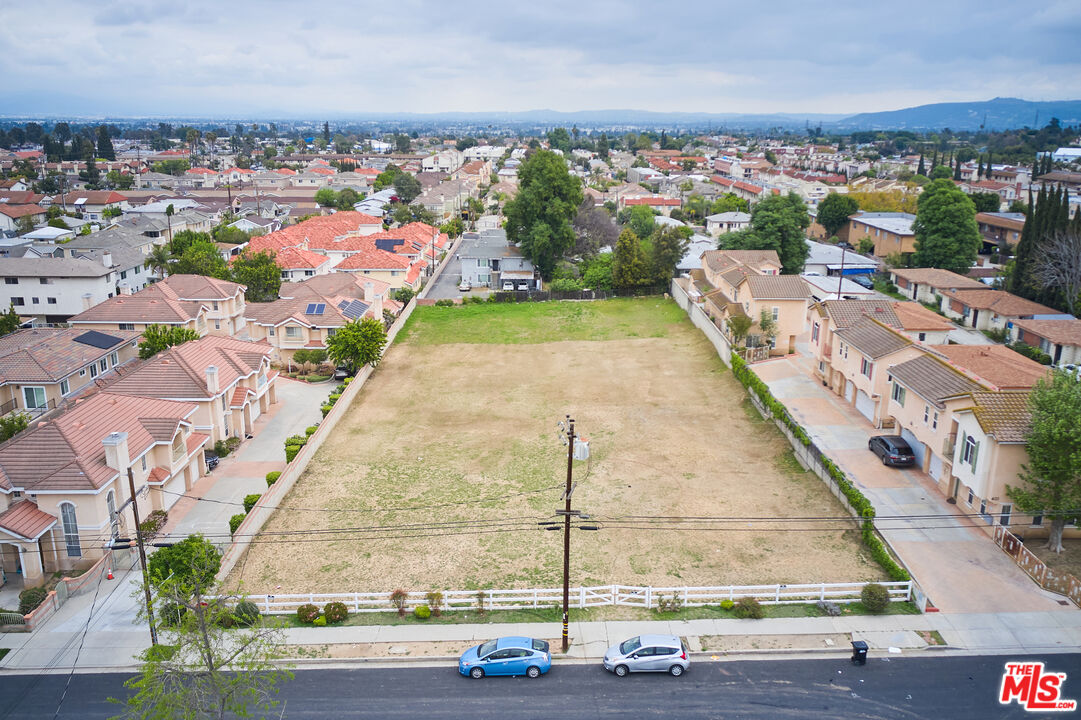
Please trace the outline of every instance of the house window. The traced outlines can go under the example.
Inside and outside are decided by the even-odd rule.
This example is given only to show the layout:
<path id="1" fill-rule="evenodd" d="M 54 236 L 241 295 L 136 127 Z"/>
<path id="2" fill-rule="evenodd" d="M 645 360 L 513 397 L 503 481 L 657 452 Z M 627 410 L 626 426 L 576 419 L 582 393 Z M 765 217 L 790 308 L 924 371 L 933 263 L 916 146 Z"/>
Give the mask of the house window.
<path id="1" fill-rule="evenodd" d="M 108 367 L 107 358 L 102 358 L 99 363 L 100 369 L 103 373 L 107 371 Z"/>
<path id="2" fill-rule="evenodd" d="M 939 412 L 935 411 L 932 417 L 932 425 L 931 423 L 932 430 L 937 430 L 938 423 L 939 419 Z"/>
<path id="3" fill-rule="evenodd" d="M 986 499 L 981 499 L 979 511 L 980 515 L 987 516 L 986 507 Z"/>
<path id="4" fill-rule="evenodd" d="M 121 330 L 134 330 L 135 328 L 133 323 L 119 323 L 117 327 Z"/>
<path id="5" fill-rule="evenodd" d="M 98 373 L 97 367 L 94 363 L 88 366 L 88 368 L 90 373 L 90 377 L 93 378 L 97 377 Z"/>
<path id="6" fill-rule="evenodd" d="M 18 284 L 18 278 L 14 277 L 5 277 L 5 284 L 11 285 Z"/>
<path id="7" fill-rule="evenodd" d="M 122 279 L 126 279 L 127 275 L 127 271 L 126 270 L 120 272 L 120 278 Z"/>
<path id="8" fill-rule="evenodd" d="M 68 557 L 81 557 L 82 555 L 75 508 L 73 504 L 69 503 L 62 503 L 60 507 L 66 547 Z"/>
<path id="9" fill-rule="evenodd" d="M 904 407 L 906 394 L 906 389 L 895 382 L 893 386 L 891 397 L 896 402 L 902 407 Z"/>
<path id="10" fill-rule="evenodd" d="M 290 275 L 289 271 L 282 271 L 280 274 L 282 279 L 287 281 L 290 277 Z"/>
<path id="11" fill-rule="evenodd" d="M 819 322 L 814 322 L 812 329 L 812 335 L 811 340 L 817 344 L 819 336 L 820 326 Z"/>
<path id="12" fill-rule="evenodd" d="M 147 471 L 147 460 L 146 455 L 143 455 L 141 459 L 141 467 L 143 471 Z"/>
<path id="13" fill-rule="evenodd" d="M 928 425 L 930 416 L 930 409 L 928 405 L 925 405 L 923 416 L 923 423 L 925 426 Z"/>
<path id="14" fill-rule="evenodd" d="M 219 304 L 217 301 L 213 301 L 213 310 L 215 310 L 215 311 L 219 309 Z"/>
<path id="15" fill-rule="evenodd" d="M 28 386 L 24 386 L 23 391 L 25 404 L 24 407 L 30 409 L 42 408 L 46 406 L 46 396 L 44 387 Z"/>
<path id="16" fill-rule="evenodd" d="M 67 395 L 70 390 L 69 383 L 67 379 L 65 379 L 60 382 L 60 390 L 62 395 Z"/>
<path id="17" fill-rule="evenodd" d="M 1002 505 L 999 517 L 999 521 L 1000 525 L 1009 527 L 1012 513 L 1012 504 L 1007 503 Z"/>
<path id="18" fill-rule="evenodd" d="M 48 297 L 47 300 L 47 304 L 54 305 L 58 304 L 57 303 L 57 298 L 53 297 Z"/>
<path id="19" fill-rule="evenodd" d="M 114 351 L 110 354 L 109 358 L 111 363 L 114 367 L 119 364 L 118 359 L 118 353 Z"/>
<path id="20" fill-rule="evenodd" d="M 926 334 L 925 332 L 921 332 L 919 333 L 918 334 L 918 340 L 922 342 L 926 340 Z"/>
<path id="21" fill-rule="evenodd" d="M 973 491 L 969 488 L 967 495 L 967 505 L 971 507 L 974 501 L 974 495 Z"/>
<path id="22" fill-rule="evenodd" d="M 772 318 L 775 322 L 779 320 L 779 307 L 775 306 L 772 309 Z"/>
<path id="23" fill-rule="evenodd" d="M 268 335 L 272 337 L 275 336 L 275 329 L 274 327 L 270 327 L 269 329 L 268 327 Z"/>
<path id="24" fill-rule="evenodd" d="M 1036 527 L 1042 527 L 1043 521 L 1043 515 L 1039 514 L 1032 517 L 1031 526 Z"/>
<path id="25" fill-rule="evenodd" d="M 86 373 L 86 369 L 84 368 L 85 369 L 80 369 L 79 374 L 80 377 L 85 377 Z"/>
<path id="26" fill-rule="evenodd" d="M 294 326 L 286 326 L 286 337 L 290 339 L 299 339 L 301 336 L 301 328 Z"/>
<path id="27" fill-rule="evenodd" d="M 215 320 L 214 322 L 214 326 L 216 330 L 220 330 L 220 322 L 219 320 Z"/>
<path id="28" fill-rule="evenodd" d="M 973 437 L 966 434 L 964 437 L 962 456 L 962 462 L 969 464 L 974 472 L 978 456 L 979 443 Z"/>
<path id="29" fill-rule="evenodd" d="M 39 280 L 39 284 L 44 285 L 48 285 L 53 284 L 53 279 L 49 278 L 40 278 Z"/>
<path id="30" fill-rule="evenodd" d="M 11 297 L 11 304 L 14 306 L 25 306 L 25 301 L 23 297 Z"/>
<path id="31" fill-rule="evenodd" d="M 871 378 L 873 370 L 873 363 L 865 357 L 861 359 L 861 374 L 867 377 L 867 378 Z"/>
<path id="32" fill-rule="evenodd" d="M 32 304 L 40 304 L 40 299 L 37 297 L 32 297 Z"/>
<path id="33" fill-rule="evenodd" d="M 107 495 L 107 506 L 111 529 L 111 535 L 114 540 L 119 536 L 118 515 L 116 510 L 115 493 L 111 489 Z"/>
<path id="34" fill-rule="evenodd" d="M 314 276 L 315 272 L 312 270 L 305 270 L 304 272 L 304 276 L 306 277 L 310 277 Z"/>

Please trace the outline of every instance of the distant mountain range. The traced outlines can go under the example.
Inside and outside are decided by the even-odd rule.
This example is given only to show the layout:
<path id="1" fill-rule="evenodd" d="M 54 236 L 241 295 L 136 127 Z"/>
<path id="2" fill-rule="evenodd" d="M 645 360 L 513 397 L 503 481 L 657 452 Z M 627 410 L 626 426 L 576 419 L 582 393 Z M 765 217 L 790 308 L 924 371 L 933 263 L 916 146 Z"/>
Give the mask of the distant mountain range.
<path id="1" fill-rule="evenodd" d="M 937 103 L 891 111 L 858 114 L 823 125 L 833 130 L 845 131 L 864 130 L 932 130 L 945 128 L 974 131 L 981 129 L 1001 130 L 1025 127 L 1039 128 L 1045 126 L 1052 117 L 1057 117 L 1063 125 L 1081 125 L 1081 100 L 1035 102 L 1012 98 L 995 98 L 985 102 L 949 103 Z"/>

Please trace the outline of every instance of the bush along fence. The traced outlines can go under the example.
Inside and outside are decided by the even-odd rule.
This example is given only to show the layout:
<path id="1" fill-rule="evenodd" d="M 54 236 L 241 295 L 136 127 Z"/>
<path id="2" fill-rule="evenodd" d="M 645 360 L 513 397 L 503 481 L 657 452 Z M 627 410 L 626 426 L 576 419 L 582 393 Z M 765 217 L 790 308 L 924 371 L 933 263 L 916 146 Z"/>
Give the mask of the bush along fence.
<path id="1" fill-rule="evenodd" d="M 682 607 L 698 607 L 723 604 L 751 597 L 763 605 L 805 604 L 825 601 L 842 604 L 862 602 L 865 587 L 876 584 L 885 587 L 890 602 L 912 601 L 914 584 L 910 581 L 893 581 L 882 583 L 826 583 L 818 584 L 690 587 L 661 587 L 614 585 L 570 588 L 570 607 L 584 608 L 616 605 L 663 610 L 674 602 Z M 301 608 L 318 613 L 318 606 L 333 602 L 343 604 L 351 613 L 397 612 L 401 615 L 420 606 L 432 607 L 438 597 L 437 606 L 443 611 L 479 610 L 483 611 L 549 608 L 562 603 L 562 588 L 525 589 L 451 590 L 438 592 L 410 591 L 272 595 L 246 596 L 265 614 L 292 614 Z"/>
<path id="2" fill-rule="evenodd" d="M 855 517 L 860 519 L 862 541 L 873 557 L 894 581 L 910 581 L 910 574 L 891 555 L 874 527 L 875 509 L 866 496 L 849 480 L 845 474 L 812 440 L 801 426 L 791 416 L 784 405 L 773 397 L 767 386 L 738 354 L 732 353 L 731 362 L 733 373 L 749 392 L 752 399 L 764 416 L 771 417 L 789 436 L 794 446 L 798 442 L 803 449 L 797 448 L 797 457 L 808 456 L 817 461 Z"/>

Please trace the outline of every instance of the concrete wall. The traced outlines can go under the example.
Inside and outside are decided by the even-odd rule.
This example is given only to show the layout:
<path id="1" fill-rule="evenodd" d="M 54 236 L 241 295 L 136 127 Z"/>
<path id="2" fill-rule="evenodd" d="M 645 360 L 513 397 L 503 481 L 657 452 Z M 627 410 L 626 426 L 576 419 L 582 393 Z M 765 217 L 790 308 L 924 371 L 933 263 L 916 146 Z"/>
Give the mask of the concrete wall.
<path id="1" fill-rule="evenodd" d="M 671 280 L 671 294 L 676 303 L 686 311 L 693 324 L 701 330 L 709 341 L 713 344 L 719 356 L 727 366 L 731 367 L 731 347 L 727 340 L 713 322 L 699 306 L 691 300 L 687 293 L 680 284 L 680 278 Z"/>

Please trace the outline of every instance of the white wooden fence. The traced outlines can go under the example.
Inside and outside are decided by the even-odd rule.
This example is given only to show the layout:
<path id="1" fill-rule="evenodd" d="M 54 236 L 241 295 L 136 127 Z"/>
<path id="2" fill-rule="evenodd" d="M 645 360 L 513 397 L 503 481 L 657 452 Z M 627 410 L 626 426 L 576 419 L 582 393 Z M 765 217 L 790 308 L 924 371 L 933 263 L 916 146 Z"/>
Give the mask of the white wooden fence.
<path id="1" fill-rule="evenodd" d="M 616 585 L 570 588 L 570 606 L 576 608 L 617 605 L 647 608 L 656 608 L 659 598 L 677 597 L 685 607 L 715 605 L 725 600 L 736 601 L 744 597 L 755 597 L 762 605 L 808 603 L 823 600 L 839 603 L 858 602 L 865 583 L 823 583 L 709 587 L 661 587 Z M 301 605 L 310 603 L 321 607 L 329 602 L 342 602 L 354 613 L 395 611 L 388 592 L 376 593 L 356 593 L 264 595 L 247 596 L 265 614 L 291 614 Z M 562 588 L 507 590 L 483 590 L 483 605 L 486 610 L 510 610 L 562 606 Z M 481 602 L 479 591 L 473 590 L 442 591 L 444 611 L 477 609 Z M 909 601 L 912 597 L 911 581 L 880 583 L 888 589 L 891 601 Z M 409 592 L 406 604 L 406 610 L 428 603 L 425 592 Z"/>

